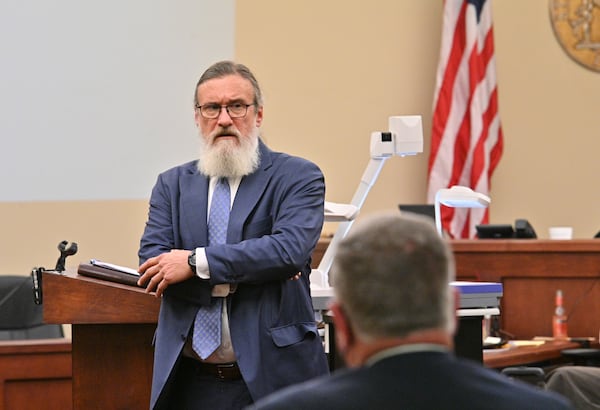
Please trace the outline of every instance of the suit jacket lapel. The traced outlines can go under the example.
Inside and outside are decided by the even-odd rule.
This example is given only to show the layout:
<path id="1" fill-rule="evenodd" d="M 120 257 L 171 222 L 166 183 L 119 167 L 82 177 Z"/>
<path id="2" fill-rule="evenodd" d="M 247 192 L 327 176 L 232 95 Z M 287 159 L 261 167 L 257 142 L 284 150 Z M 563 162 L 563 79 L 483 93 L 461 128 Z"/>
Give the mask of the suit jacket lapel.
<path id="1" fill-rule="evenodd" d="M 183 176 L 180 183 L 181 201 L 180 203 L 181 209 L 180 221 L 185 221 L 185 228 L 183 227 L 190 237 L 195 246 L 205 246 L 208 244 L 207 231 L 207 210 L 208 190 L 209 180 L 199 173 L 194 162 L 194 169 L 189 168 L 189 173 Z"/>
<path id="2" fill-rule="evenodd" d="M 230 220 L 227 237 L 227 243 L 237 243 L 244 239 L 242 235 L 244 224 L 250 213 L 253 210 L 272 176 L 271 163 L 271 150 L 264 145 L 261 139 L 259 140 L 260 162 L 259 168 L 253 173 L 243 178 L 238 189 L 230 215 Z"/>

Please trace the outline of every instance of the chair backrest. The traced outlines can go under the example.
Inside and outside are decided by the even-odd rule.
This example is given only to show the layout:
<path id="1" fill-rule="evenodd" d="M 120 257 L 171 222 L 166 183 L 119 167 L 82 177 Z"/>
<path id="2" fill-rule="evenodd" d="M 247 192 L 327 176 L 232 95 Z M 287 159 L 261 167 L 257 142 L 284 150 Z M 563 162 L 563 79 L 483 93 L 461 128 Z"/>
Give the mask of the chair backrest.
<path id="1" fill-rule="evenodd" d="M 43 319 L 43 306 L 35 304 L 33 294 L 31 276 L 0 275 L 0 340 L 40 339 L 49 338 L 60 338 L 64 336 L 61 324 L 44 324 Z"/>
<path id="2" fill-rule="evenodd" d="M 568 359 L 573 362 L 573 365 L 579 366 L 600 367 L 600 348 L 574 348 L 572 349 L 566 349 L 561 351 L 562 356 Z"/>
<path id="3" fill-rule="evenodd" d="M 501 373 L 509 378 L 519 380 L 526 383 L 536 386 L 540 388 L 544 388 L 545 382 L 545 373 L 543 369 L 539 367 L 531 366 L 517 366 L 515 367 L 509 367 L 502 369 Z"/>

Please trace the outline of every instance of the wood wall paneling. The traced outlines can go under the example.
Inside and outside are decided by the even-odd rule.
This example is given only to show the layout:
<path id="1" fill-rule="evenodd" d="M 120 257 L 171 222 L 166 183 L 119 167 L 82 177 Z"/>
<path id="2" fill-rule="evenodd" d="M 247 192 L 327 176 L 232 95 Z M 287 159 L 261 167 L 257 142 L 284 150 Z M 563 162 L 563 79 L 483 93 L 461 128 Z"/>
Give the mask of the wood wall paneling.
<path id="1" fill-rule="evenodd" d="M 50 410 L 72 410 L 72 375 L 71 342 L 66 339 L 49 339 L 45 340 L 0 341 L 0 410 L 37 410 L 41 409 Z"/>

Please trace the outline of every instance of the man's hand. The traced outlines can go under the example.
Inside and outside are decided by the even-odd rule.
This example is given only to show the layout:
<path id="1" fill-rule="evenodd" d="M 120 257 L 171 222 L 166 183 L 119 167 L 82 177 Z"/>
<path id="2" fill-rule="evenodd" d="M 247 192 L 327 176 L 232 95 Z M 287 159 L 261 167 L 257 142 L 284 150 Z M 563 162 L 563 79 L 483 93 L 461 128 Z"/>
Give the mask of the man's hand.
<path id="1" fill-rule="evenodd" d="M 138 285 L 143 286 L 147 283 L 146 292 L 156 291 L 156 296 L 161 297 L 164 291 L 169 285 L 184 281 L 194 276 L 195 273 L 191 270 L 188 264 L 189 251 L 176 249 L 171 251 L 149 259 L 140 266 L 138 270 L 142 275 L 138 281 Z"/>

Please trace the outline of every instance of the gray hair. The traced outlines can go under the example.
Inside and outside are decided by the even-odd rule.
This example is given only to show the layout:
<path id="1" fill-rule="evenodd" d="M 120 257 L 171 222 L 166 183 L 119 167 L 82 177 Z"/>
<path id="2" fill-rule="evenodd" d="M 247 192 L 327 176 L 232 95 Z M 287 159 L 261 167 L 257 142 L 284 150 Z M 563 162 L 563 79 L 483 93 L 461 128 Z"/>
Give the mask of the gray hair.
<path id="1" fill-rule="evenodd" d="M 262 93 L 257 80 L 254 75 L 247 66 L 231 61 L 220 61 L 210 66 L 202 75 L 198 81 L 196 87 L 194 94 L 194 106 L 198 106 L 198 94 L 197 96 L 198 87 L 203 83 L 212 79 L 224 77 L 230 75 L 238 75 L 247 80 L 251 83 L 254 90 L 254 103 L 259 107 L 263 105 Z"/>
<path id="2" fill-rule="evenodd" d="M 429 329 L 442 329 L 452 333 L 454 326 L 454 302 L 449 282 L 454 280 L 454 262 L 453 255 L 447 244 L 438 234 L 432 222 L 428 219 L 419 215 L 387 213 L 368 217 L 361 221 L 339 245 L 332 270 L 332 282 L 337 300 L 349 317 L 355 331 L 364 338 L 369 339 L 380 337 L 403 337 L 414 331 Z"/>

